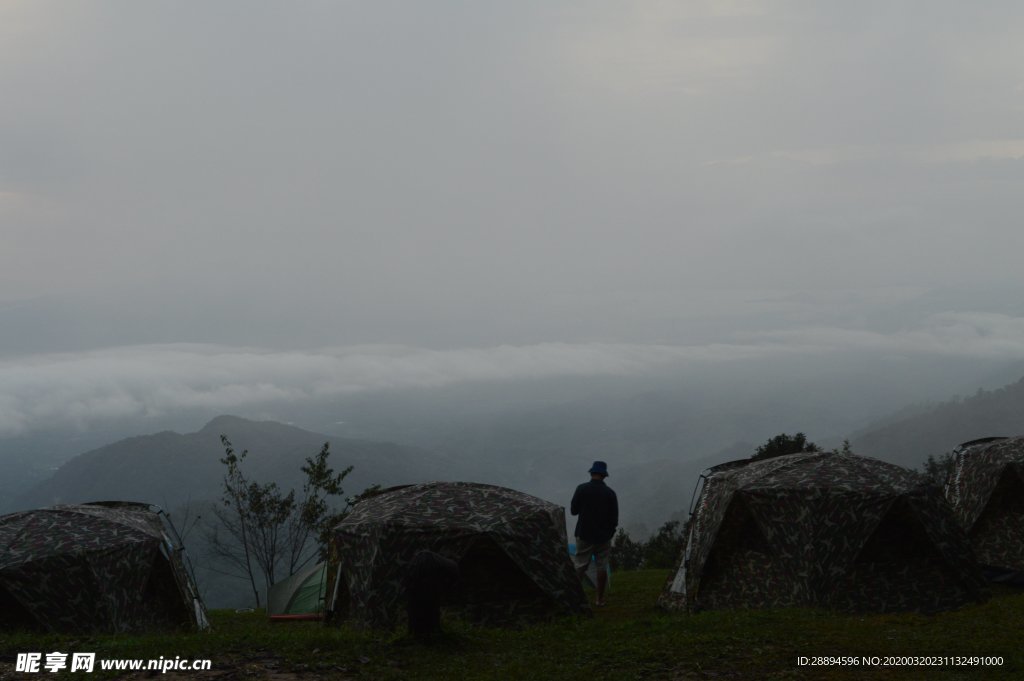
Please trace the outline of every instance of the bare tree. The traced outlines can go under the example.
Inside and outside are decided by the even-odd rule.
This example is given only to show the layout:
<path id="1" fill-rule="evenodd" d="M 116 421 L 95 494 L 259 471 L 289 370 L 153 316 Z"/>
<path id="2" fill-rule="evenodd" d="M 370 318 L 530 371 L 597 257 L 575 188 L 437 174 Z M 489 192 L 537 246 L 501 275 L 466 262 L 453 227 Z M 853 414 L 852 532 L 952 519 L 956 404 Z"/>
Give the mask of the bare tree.
<path id="1" fill-rule="evenodd" d="M 172 521 L 180 539 L 183 543 L 187 540 L 188 536 L 199 524 L 202 520 L 202 516 L 194 505 L 190 494 L 183 504 L 179 505 L 173 512 L 167 511 L 168 507 L 166 497 L 163 498 L 163 507 L 168 518 Z"/>

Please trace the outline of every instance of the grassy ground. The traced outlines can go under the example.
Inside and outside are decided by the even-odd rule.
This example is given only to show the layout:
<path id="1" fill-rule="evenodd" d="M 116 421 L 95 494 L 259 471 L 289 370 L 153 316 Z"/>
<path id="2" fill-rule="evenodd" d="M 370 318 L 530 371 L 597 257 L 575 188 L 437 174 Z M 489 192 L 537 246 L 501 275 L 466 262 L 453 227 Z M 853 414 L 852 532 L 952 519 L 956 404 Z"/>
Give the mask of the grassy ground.
<path id="1" fill-rule="evenodd" d="M 214 669 L 197 677 L 211 679 L 455 679 L 462 681 L 481 679 L 577 679 L 589 681 L 608 679 L 1024 679 L 1024 592 L 1000 591 L 987 603 L 932 617 L 914 615 L 846 616 L 808 610 L 741 611 L 706 613 L 695 616 L 661 613 L 654 605 L 667 573 L 663 571 L 617 573 L 608 606 L 598 610 L 593 618 L 569 619 L 519 630 L 473 628 L 456 621 L 446 622 L 447 635 L 428 647 L 401 636 L 325 628 L 313 623 L 270 624 L 262 615 L 213 612 L 213 632 L 173 636 L 85 637 L 14 635 L 0 636 L 0 679 L 15 678 L 13 663 L 16 652 L 96 652 L 98 658 L 210 658 Z M 798 666 L 798 656 L 1003 656 L 1003 666 L 825 667 Z M 99 678 L 104 674 L 66 674 L 71 678 Z M 45 672 L 21 678 L 55 678 Z M 164 678 L 197 678 L 169 673 Z M 154 678 L 144 672 L 130 678 Z"/>

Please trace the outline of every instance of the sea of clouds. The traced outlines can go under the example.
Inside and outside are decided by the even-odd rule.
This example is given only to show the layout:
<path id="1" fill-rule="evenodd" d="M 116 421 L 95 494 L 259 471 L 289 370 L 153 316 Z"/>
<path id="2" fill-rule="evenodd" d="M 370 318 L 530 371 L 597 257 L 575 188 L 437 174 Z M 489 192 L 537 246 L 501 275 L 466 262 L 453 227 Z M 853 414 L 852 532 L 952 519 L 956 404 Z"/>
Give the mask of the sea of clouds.
<path id="1" fill-rule="evenodd" d="M 748 334 L 734 342 L 691 346 L 631 343 L 546 343 L 475 348 L 433 349 L 387 345 L 374 345 L 294 351 L 195 344 L 166 344 L 108 348 L 83 352 L 9 356 L 0 361 L 0 435 L 10 436 L 56 426 L 85 427 L 102 420 L 163 415 L 177 410 L 202 408 L 220 412 L 282 402 L 296 402 L 371 392 L 438 388 L 466 382 L 494 382 L 582 376 L 631 376 L 732 362 L 809 355 L 864 353 L 889 357 L 931 356 L 1007 360 L 1024 359 L 1024 318 L 988 313 L 948 313 L 930 316 L 923 325 L 890 333 L 832 327 L 793 328 Z"/>

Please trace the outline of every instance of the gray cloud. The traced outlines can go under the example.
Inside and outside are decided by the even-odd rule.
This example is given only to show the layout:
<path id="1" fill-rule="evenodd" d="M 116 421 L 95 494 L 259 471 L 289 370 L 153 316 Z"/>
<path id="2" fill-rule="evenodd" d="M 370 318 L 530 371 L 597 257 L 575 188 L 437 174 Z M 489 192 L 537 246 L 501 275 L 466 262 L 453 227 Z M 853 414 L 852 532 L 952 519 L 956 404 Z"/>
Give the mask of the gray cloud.
<path id="1" fill-rule="evenodd" d="M 815 355 L 937 357 L 1018 360 L 1024 357 L 1024 318 L 988 313 L 947 313 L 929 317 L 923 326 L 889 334 L 852 329 L 816 327 L 752 334 L 741 342 L 688 346 L 590 343 L 586 344 L 547 343 L 538 345 L 436 350 L 397 346 L 358 346 L 309 352 L 286 352 L 234 347 L 180 344 L 124 347 L 84 353 L 46 354 L 0 361 L 0 434 L 11 435 L 47 426 L 86 426 L 108 419 L 163 415 L 185 409 L 228 411 L 381 391 L 430 389 L 471 382 L 495 382 L 579 376 L 644 376 L 657 372 L 699 369 L 748 360 Z"/>
<path id="2" fill-rule="evenodd" d="M 929 316 L 922 328 L 912 328 L 889 334 L 859 329 L 849 329 L 818 327 L 751 334 L 754 341 L 779 343 L 786 347 L 808 351 L 828 350 L 832 351 L 855 350 L 887 355 L 926 355 L 1008 360 L 1024 359 L 1024 318 L 994 313 L 950 313 Z"/>
<path id="3" fill-rule="evenodd" d="M 52 425 L 85 425 L 101 419 L 155 415 L 188 408 L 230 410 L 277 402 L 334 397 L 369 391 L 433 388 L 469 381 L 494 381 L 573 376 L 638 374 L 666 365 L 762 355 L 766 350 L 739 346 L 713 346 L 698 348 L 593 344 L 578 346 L 555 343 L 525 347 L 503 346 L 491 348 L 439 351 L 390 346 L 356 347 L 315 352 L 274 352 L 252 349 L 193 345 L 137 346 L 82 353 L 50 354 L 0 362 L 0 432 L 9 434 Z"/>

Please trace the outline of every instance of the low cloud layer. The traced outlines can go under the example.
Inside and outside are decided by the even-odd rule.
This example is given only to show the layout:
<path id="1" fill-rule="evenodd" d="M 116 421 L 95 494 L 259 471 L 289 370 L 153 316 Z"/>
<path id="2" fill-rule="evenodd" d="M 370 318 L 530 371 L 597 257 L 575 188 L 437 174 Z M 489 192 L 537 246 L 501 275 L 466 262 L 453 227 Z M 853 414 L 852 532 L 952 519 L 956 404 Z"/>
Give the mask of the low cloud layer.
<path id="1" fill-rule="evenodd" d="M 666 366 L 757 356 L 785 349 L 721 345 L 688 348 L 658 345 L 571 344 L 553 343 L 547 344 L 439 351 L 392 346 L 349 347 L 312 352 L 276 352 L 208 345 L 155 345 L 105 349 L 93 352 L 52 354 L 8 359 L 0 363 L 0 434 L 13 434 L 48 425 L 85 425 L 97 419 L 158 415 L 181 409 L 229 410 L 270 403 L 325 398 L 363 392 L 441 387 L 467 381 L 499 381 L 554 377 L 638 374 Z"/>
<path id="2" fill-rule="evenodd" d="M 220 412 L 376 391 L 403 391 L 483 381 L 493 382 L 581 376 L 631 376 L 741 361 L 828 354 L 886 356 L 927 356 L 1009 360 L 1024 359 L 1024 318 L 985 313 L 949 313 L 930 316 L 922 326 L 887 334 L 827 326 L 758 333 L 734 343 L 691 346 L 640 344 L 574 344 L 558 343 L 451 350 L 430 350 L 396 346 L 361 346 L 302 352 L 278 352 L 236 347 L 185 344 L 133 346 L 88 352 L 9 357 L 0 363 L 0 435 L 9 436 L 56 426 L 87 426 L 110 419 L 156 416 L 197 408 Z"/>

